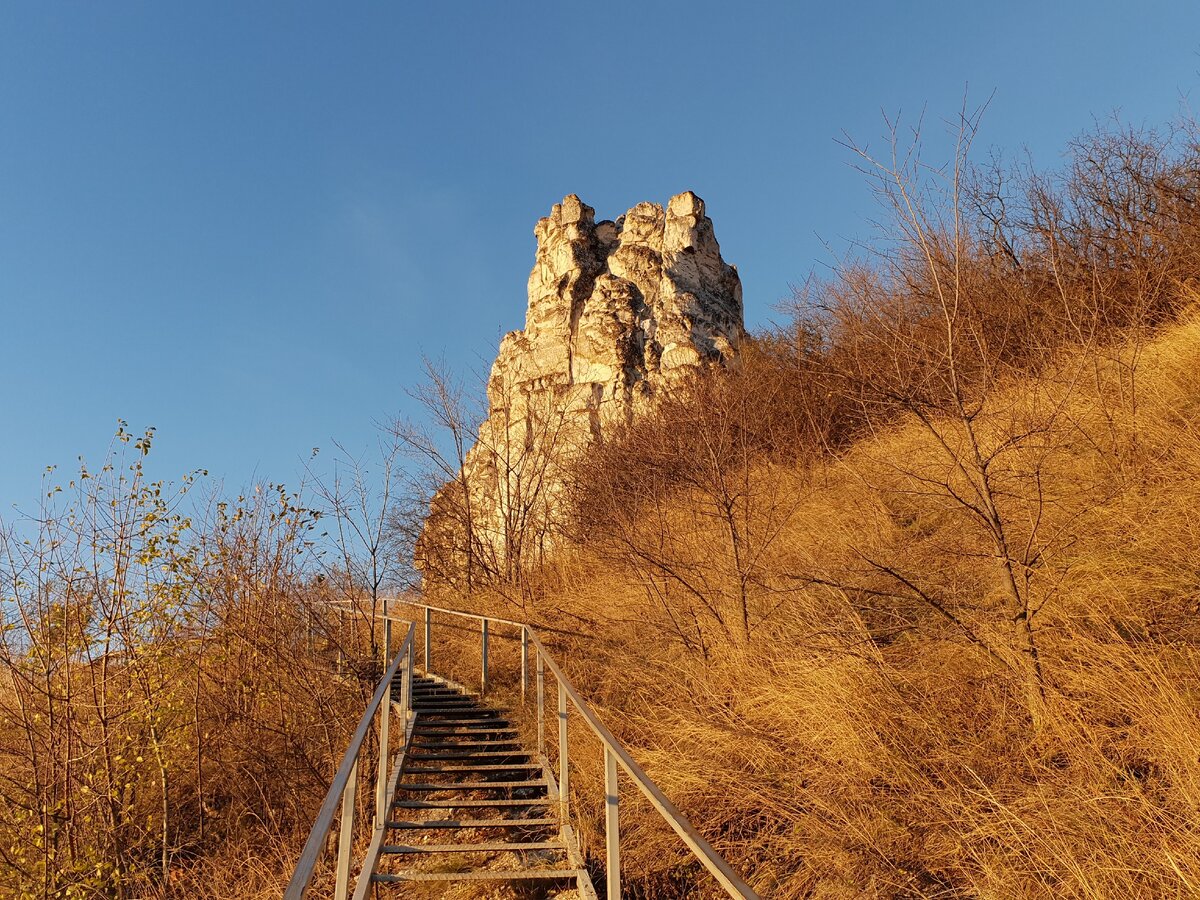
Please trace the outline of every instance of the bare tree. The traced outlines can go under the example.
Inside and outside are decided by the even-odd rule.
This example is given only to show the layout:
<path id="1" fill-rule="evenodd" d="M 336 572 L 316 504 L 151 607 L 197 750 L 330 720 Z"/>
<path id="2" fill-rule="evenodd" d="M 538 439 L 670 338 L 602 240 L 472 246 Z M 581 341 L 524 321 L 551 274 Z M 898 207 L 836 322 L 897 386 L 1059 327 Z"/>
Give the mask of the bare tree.
<path id="1" fill-rule="evenodd" d="M 315 472 L 311 464 L 308 468 L 312 492 L 321 504 L 318 513 L 327 523 L 332 547 L 318 547 L 315 555 L 328 583 L 335 586 L 341 598 L 351 602 L 350 613 L 361 622 L 370 636 L 372 658 L 380 652 L 375 626 L 386 593 L 400 588 L 410 575 L 403 548 L 403 532 L 395 527 L 398 507 L 411 489 L 411 476 L 402 465 L 404 444 L 382 428 L 374 457 L 350 454 L 341 443 L 333 441 L 338 454 L 333 460 L 331 473 L 325 475 Z M 364 595 L 370 605 L 364 609 L 359 602 Z"/>
<path id="2" fill-rule="evenodd" d="M 772 571 L 772 551 L 800 501 L 792 487 L 804 465 L 804 437 L 815 424 L 805 413 L 810 407 L 776 370 L 771 378 L 764 367 L 742 372 L 699 372 L 672 394 L 659 397 L 654 413 L 614 433 L 575 462 L 571 481 L 574 538 L 634 571 L 671 631 L 685 646 L 707 658 L 718 640 L 744 649 L 778 609 L 788 591 Z"/>
<path id="3" fill-rule="evenodd" d="M 391 428 L 397 440 L 422 467 L 425 503 L 416 520 L 405 526 L 414 538 L 418 566 L 436 583 L 469 592 L 486 585 L 522 606 L 526 574 L 541 561 L 559 526 L 561 463 L 577 449 L 568 446 L 570 403 L 549 392 L 534 398 L 510 396 L 508 387 L 497 382 L 489 387 L 490 417 L 469 400 L 463 382 L 442 366 L 426 362 L 426 380 L 413 391 L 430 425 L 423 427 L 408 420 L 397 420 Z"/>
<path id="4" fill-rule="evenodd" d="M 981 235 L 993 237 L 1008 225 L 1001 217 L 970 220 L 967 214 L 968 159 L 985 107 L 969 112 L 965 106 L 958 120 L 952 160 L 945 168 L 932 169 L 921 160 L 920 126 L 906 143 L 890 122 L 890 153 L 883 161 L 850 143 L 891 217 L 896 242 L 878 253 L 874 267 L 847 270 L 823 302 L 830 369 L 858 405 L 866 429 L 880 431 L 900 420 L 916 424 L 929 440 L 933 458 L 883 460 L 899 476 L 895 485 L 872 485 L 884 496 L 924 498 L 955 510 L 968 530 L 957 553 L 974 554 L 968 535 L 979 535 L 994 566 L 1005 628 L 997 630 L 945 594 L 935 578 L 863 546 L 858 554 L 866 569 L 892 586 L 876 593 L 918 601 L 948 621 L 992 659 L 1016 672 L 1025 686 L 1026 704 L 1036 726 L 1043 722 L 1046 682 L 1038 646 L 1037 617 L 1059 580 L 1049 559 L 1081 507 L 1048 491 L 1046 475 L 1071 425 L 1067 407 L 1082 370 L 1051 341 L 1030 340 L 1042 329 L 1071 327 L 1077 344 L 1090 347 L 1098 338 L 1098 317 L 1060 287 L 1053 303 L 1042 302 L 1033 321 L 1019 282 L 1012 281 L 1017 242 L 1003 237 L 1000 255 Z M 1011 389 L 1017 377 L 1027 378 L 1025 391 L 1016 396 Z"/>

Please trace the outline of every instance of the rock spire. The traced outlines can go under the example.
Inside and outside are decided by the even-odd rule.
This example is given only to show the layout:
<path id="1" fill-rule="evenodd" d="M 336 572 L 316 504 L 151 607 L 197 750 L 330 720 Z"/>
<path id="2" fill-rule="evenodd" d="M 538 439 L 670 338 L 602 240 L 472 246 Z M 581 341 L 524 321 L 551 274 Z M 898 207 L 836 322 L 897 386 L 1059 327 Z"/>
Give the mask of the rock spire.
<path id="1" fill-rule="evenodd" d="M 665 208 L 655 203 L 641 202 L 614 221 L 596 222 L 593 209 L 571 194 L 536 224 L 537 251 L 529 282 L 525 329 L 504 336 L 487 385 L 489 412 L 463 468 L 459 484 L 447 485 L 435 501 L 418 556 L 430 557 L 433 525 L 441 518 L 459 519 L 457 543 L 469 542 L 473 563 L 507 569 L 525 550 L 530 536 L 512 529 L 545 528 L 552 524 L 561 492 L 560 466 L 617 423 L 628 422 L 651 406 L 655 397 L 683 382 L 698 367 L 727 365 L 736 358 L 744 330 L 741 285 L 736 269 L 724 261 L 703 201 L 690 191 L 672 197 Z"/>

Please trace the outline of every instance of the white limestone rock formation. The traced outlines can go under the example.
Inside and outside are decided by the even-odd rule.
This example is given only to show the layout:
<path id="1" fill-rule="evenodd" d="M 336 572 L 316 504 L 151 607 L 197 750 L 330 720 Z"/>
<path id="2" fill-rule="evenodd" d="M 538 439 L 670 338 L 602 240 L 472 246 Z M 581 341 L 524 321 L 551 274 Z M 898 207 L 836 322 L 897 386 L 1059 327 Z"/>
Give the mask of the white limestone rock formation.
<path id="1" fill-rule="evenodd" d="M 736 358 L 744 330 L 741 285 L 736 269 L 724 261 L 703 201 L 690 191 L 672 197 L 666 208 L 654 203 L 639 203 L 615 221 L 595 222 L 593 209 L 571 194 L 536 225 L 537 251 L 529 282 L 525 329 L 504 336 L 488 384 L 489 413 L 463 469 L 460 485 L 448 485 L 435 501 L 420 553 L 429 570 L 430 526 L 439 518 L 459 519 L 457 542 L 487 568 L 509 569 L 526 548 L 530 528 L 544 531 L 552 522 L 561 492 L 559 467 L 616 423 L 630 421 L 699 367 L 728 365 Z"/>

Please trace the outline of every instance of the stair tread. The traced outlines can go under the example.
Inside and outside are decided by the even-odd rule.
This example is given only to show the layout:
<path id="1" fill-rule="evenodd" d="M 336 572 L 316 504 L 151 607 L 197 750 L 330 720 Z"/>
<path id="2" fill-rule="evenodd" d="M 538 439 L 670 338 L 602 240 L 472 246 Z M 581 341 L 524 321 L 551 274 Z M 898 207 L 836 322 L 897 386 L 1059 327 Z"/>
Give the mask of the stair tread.
<path id="1" fill-rule="evenodd" d="M 479 790 L 541 787 L 545 787 L 549 784 L 545 778 L 540 780 L 512 781 L 489 781 L 438 783 L 405 783 L 401 782 L 398 786 L 400 790 L 415 791 Z"/>
<path id="2" fill-rule="evenodd" d="M 404 774 L 452 774 L 478 772 L 482 771 L 491 772 L 518 772 L 541 771 L 542 767 L 539 763 L 521 764 L 488 764 L 446 767 L 409 766 L 406 762 L 404 769 Z"/>
<path id="3" fill-rule="evenodd" d="M 460 753 L 449 753 L 440 751 L 436 753 L 422 753 L 410 752 L 406 757 L 411 760 L 430 761 L 438 760 L 453 761 L 460 761 L 474 759 L 505 758 L 516 757 L 530 757 L 529 752 L 517 749 L 513 751 L 476 751 Z"/>
<path id="4" fill-rule="evenodd" d="M 481 704 L 478 699 L 460 695 L 428 695 L 414 694 L 413 698 L 415 702 L 422 702 L 430 704 L 444 704 L 448 703 L 461 705 L 480 706 Z"/>
<path id="5" fill-rule="evenodd" d="M 386 874 L 377 873 L 372 876 L 372 881 L 380 882 L 431 881 L 477 881 L 494 880 L 503 881 L 580 879 L 586 872 L 581 869 L 528 869 L 515 871 L 505 870 L 475 870 L 456 873 L 432 872 L 405 872 Z"/>
<path id="6" fill-rule="evenodd" d="M 548 805 L 552 802 L 546 797 L 523 799 L 471 799 L 467 798 L 451 800 L 410 800 L 396 801 L 393 805 L 398 808 L 409 809 L 446 809 L 476 807 L 529 806 L 541 806 Z"/>
<path id="7" fill-rule="evenodd" d="M 381 853 L 394 854 L 449 853 L 506 852 L 550 849 L 557 850 L 566 850 L 565 844 L 559 841 L 514 842 L 495 841 L 482 843 L 411 845 L 382 845 Z"/>
<path id="8" fill-rule="evenodd" d="M 414 743 L 410 745 L 413 751 L 485 751 L 490 750 L 501 751 L 523 748 L 523 744 L 516 740 L 497 740 L 495 741 L 433 742 Z"/>
<path id="9" fill-rule="evenodd" d="M 452 819 L 418 821 L 387 821 L 387 827 L 393 829 L 422 830 L 482 828 L 510 828 L 558 827 L 558 820 L 550 818 L 526 818 Z"/>

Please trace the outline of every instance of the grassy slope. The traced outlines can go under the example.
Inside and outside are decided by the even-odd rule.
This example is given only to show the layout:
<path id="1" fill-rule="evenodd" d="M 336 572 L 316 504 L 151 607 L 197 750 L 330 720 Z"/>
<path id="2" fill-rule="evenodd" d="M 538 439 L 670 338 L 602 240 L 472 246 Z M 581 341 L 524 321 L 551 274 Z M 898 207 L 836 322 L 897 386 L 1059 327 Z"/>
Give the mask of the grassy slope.
<path id="1" fill-rule="evenodd" d="M 984 421 L 993 442 L 1054 418 L 1041 437 L 1008 454 L 1008 514 L 1017 531 L 1037 513 L 1046 554 L 1033 579 L 1046 602 L 1036 623 L 1049 689 L 1048 722 L 1040 734 L 1030 727 L 1017 685 L 954 627 L 919 603 L 812 584 L 813 575 L 861 587 L 884 585 L 861 559 L 902 567 L 992 638 L 996 566 L 955 506 L 923 478 L 945 476 L 946 461 L 922 428 L 910 424 L 865 440 L 840 459 L 813 469 L 756 471 L 746 526 L 759 536 L 757 611 L 773 610 L 746 645 L 722 644 L 720 628 L 700 624 L 712 645 L 709 658 L 683 646 L 666 610 L 681 616 L 688 602 L 621 556 L 578 546 L 562 556 L 547 586 L 608 639 L 584 642 L 578 676 L 657 780 L 764 894 L 776 897 L 1179 897 L 1200 895 L 1200 624 L 1200 322 L 1191 320 L 1137 350 L 1066 357 L 1059 372 L 1036 385 L 1016 385 L 993 402 Z M 663 553 L 721 593 L 723 535 L 701 498 L 680 494 L 643 516 Z M 643 877 L 647 896 L 667 896 L 674 843 L 648 824 L 626 852 L 626 869 Z M 1035 457 L 1043 473 L 1039 489 L 1027 475 Z"/>

